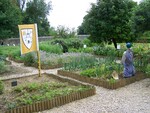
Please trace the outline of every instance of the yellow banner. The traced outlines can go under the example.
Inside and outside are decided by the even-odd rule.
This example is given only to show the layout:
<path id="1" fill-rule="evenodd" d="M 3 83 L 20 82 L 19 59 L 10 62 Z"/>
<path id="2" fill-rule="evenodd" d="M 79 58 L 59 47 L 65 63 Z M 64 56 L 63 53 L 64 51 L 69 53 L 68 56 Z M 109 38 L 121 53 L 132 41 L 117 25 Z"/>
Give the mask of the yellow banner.
<path id="1" fill-rule="evenodd" d="M 38 39 L 37 24 L 27 24 L 25 25 L 18 25 L 19 28 L 20 40 L 21 54 L 23 54 L 34 51 L 38 51 L 39 50 Z"/>

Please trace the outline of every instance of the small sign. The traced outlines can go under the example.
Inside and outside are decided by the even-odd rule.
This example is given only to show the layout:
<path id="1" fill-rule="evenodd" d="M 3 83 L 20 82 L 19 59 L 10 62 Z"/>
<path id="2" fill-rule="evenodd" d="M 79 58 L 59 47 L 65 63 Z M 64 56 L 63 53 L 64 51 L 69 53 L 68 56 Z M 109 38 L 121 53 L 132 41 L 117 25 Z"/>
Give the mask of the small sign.
<path id="1" fill-rule="evenodd" d="M 14 86 L 17 86 L 17 81 L 12 81 L 11 84 L 12 88 Z"/>
<path id="2" fill-rule="evenodd" d="M 117 45 L 117 49 L 120 49 L 122 47 L 119 45 Z"/>
<path id="3" fill-rule="evenodd" d="M 82 46 L 85 48 L 88 46 L 86 45 Z"/>

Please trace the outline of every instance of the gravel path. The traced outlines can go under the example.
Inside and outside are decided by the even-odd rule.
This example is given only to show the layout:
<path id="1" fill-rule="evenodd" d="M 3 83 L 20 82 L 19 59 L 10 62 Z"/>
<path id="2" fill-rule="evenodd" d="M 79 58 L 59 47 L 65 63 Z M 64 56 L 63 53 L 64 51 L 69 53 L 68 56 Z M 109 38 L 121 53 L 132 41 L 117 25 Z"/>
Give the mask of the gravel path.
<path id="1" fill-rule="evenodd" d="M 100 87 L 96 87 L 96 95 L 81 100 L 75 101 L 71 103 L 55 108 L 46 111 L 40 112 L 38 113 L 150 113 L 150 79 L 147 79 L 136 82 L 125 87 L 117 89 L 118 90 L 110 90 Z"/>
<path id="2" fill-rule="evenodd" d="M 148 78 L 131 84 L 126 86 L 125 87 L 114 90 L 111 90 L 100 87 L 96 87 L 96 95 L 83 99 L 75 101 L 65 105 L 48 110 L 41 112 L 38 113 L 150 113 L 150 78 Z M 26 69 L 29 69 L 29 73 L 20 75 L 18 76 L 27 76 L 33 74 L 38 73 L 38 71 L 36 68 L 30 67 L 26 67 L 21 64 L 20 64 L 13 62 L 11 63 L 14 65 L 18 65 L 16 66 L 22 67 Z M 42 70 L 42 73 L 46 72 L 48 73 L 57 74 L 57 69 L 52 69 L 54 70 Z M 9 78 L 14 77 L 19 75 L 13 75 Z"/>

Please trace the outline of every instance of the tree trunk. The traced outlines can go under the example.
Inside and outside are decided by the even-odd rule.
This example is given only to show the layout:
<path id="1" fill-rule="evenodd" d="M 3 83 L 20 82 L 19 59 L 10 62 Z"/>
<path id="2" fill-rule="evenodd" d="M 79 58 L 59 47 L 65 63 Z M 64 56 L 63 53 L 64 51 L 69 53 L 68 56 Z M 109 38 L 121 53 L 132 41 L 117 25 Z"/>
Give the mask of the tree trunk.
<path id="1" fill-rule="evenodd" d="M 117 43 L 115 39 L 116 38 L 112 38 L 112 42 L 113 42 L 115 48 L 117 49 Z"/>

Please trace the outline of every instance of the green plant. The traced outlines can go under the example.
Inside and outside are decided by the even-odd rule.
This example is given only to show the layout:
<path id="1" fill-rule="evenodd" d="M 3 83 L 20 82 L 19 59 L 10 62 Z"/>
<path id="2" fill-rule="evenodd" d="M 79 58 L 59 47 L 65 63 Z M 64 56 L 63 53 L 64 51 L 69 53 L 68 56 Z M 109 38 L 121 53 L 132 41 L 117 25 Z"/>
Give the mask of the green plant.
<path id="1" fill-rule="evenodd" d="M 17 107 L 16 102 L 9 102 L 7 105 L 8 110 L 9 109 L 12 109 L 16 107 L 16 105 Z"/>
<path id="2" fill-rule="evenodd" d="M 0 73 L 3 73 L 7 71 L 8 69 L 8 67 L 6 66 L 4 61 L 0 61 Z"/>
<path id="3" fill-rule="evenodd" d="M 60 45 L 52 45 L 48 43 L 41 43 L 39 47 L 40 47 L 40 50 L 45 51 L 51 53 L 61 54 L 62 53 L 62 49 Z"/>
<path id="4" fill-rule="evenodd" d="M 3 81 L 0 80 L 0 94 L 2 94 L 4 90 L 4 86 Z"/>
<path id="5" fill-rule="evenodd" d="M 13 59 L 17 61 L 23 61 L 24 59 L 21 55 L 20 49 L 15 49 L 15 50 L 11 52 L 9 56 Z"/>
<path id="6" fill-rule="evenodd" d="M 117 81 L 115 79 L 111 78 L 109 79 L 109 83 L 113 84 Z"/>
<path id="7" fill-rule="evenodd" d="M 45 82 L 40 84 L 38 83 L 32 83 L 24 85 L 18 86 L 13 89 L 13 93 L 16 93 L 16 95 L 20 95 L 18 97 L 13 99 L 13 101 L 9 103 L 8 108 L 12 108 L 23 105 L 31 104 L 35 102 L 47 99 L 51 99 L 58 96 L 65 95 L 69 94 L 73 92 L 83 91 L 89 89 L 90 87 L 80 85 L 82 86 L 76 86 L 68 85 L 68 83 L 52 82 Z"/>
<path id="8" fill-rule="evenodd" d="M 32 66 L 36 64 L 36 60 L 34 56 L 36 55 L 33 53 L 27 53 L 24 57 L 24 64 L 28 66 Z"/>
<path id="9" fill-rule="evenodd" d="M 71 61 L 65 64 L 64 65 L 64 69 L 67 70 L 74 70 L 72 71 L 79 70 L 83 70 L 94 67 L 98 61 L 95 57 L 91 56 L 86 56 L 82 55 L 74 58 L 71 58 Z"/>
<path id="10" fill-rule="evenodd" d="M 96 69 L 92 68 L 93 69 L 88 69 L 80 72 L 80 75 L 90 77 L 96 77 Z"/>
<path id="11" fill-rule="evenodd" d="M 83 41 L 83 43 L 89 47 L 93 46 L 92 45 L 92 42 L 87 38 L 86 37 Z"/>
<path id="12" fill-rule="evenodd" d="M 150 64 L 147 64 L 146 68 L 145 69 L 146 75 L 147 73 L 150 77 Z"/>

